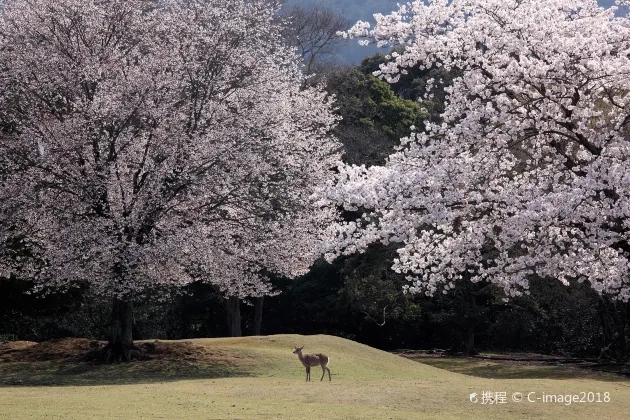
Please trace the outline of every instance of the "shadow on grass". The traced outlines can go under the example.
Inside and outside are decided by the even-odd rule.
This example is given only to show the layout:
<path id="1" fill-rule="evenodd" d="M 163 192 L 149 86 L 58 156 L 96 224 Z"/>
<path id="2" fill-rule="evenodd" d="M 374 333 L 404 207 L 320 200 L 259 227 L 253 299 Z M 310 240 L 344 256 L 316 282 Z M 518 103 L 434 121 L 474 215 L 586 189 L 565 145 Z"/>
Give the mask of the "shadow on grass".
<path id="1" fill-rule="evenodd" d="M 86 386 L 131 384 L 163 382 L 194 379 L 207 379 L 231 377 L 247 377 L 253 375 L 242 367 L 225 365 L 191 364 L 187 365 L 170 361 L 151 360 L 147 361 L 135 361 L 130 363 L 110 364 L 92 364 L 83 362 L 63 361 L 19 362 L 0 363 L 0 387 L 13 386 Z"/>
<path id="2" fill-rule="evenodd" d="M 152 345 L 155 350 L 150 360 L 108 364 L 82 361 L 82 357 L 89 350 L 88 339 L 62 339 L 39 344 L 35 343 L 17 344 L 0 352 L 0 387 L 15 386 L 86 386 L 131 384 L 165 382 L 189 379 L 205 379 L 253 376 L 252 372 L 257 360 L 247 354 L 229 349 L 209 349 L 189 342 L 169 343 L 159 343 Z"/>
<path id="3" fill-rule="evenodd" d="M 588 379 L 615 382 L 630 382 L 630 378 L 610 372 L 604 372 L 576 366 L 561 366 L 538 364 L 530 364 L 515 362 L 500 362 L 481 360 L 470 358 L 412 358 L 417 362 L 454 372 L 482 378 L 503 379 Z"/>

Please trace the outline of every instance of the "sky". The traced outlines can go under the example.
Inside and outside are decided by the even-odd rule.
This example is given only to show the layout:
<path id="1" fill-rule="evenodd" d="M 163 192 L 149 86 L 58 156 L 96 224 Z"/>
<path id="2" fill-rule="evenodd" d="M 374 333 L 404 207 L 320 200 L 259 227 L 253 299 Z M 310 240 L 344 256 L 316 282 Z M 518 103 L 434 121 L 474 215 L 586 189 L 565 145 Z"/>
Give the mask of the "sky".
<path id="1" fill-rule="evenodd" d="M 342 13 L 350 20 L 352 24 L 360 20 L 366 21 L 373 23 L 372 15 L 376 13 L 387 14 L 397 9 L 397 3 L 406 3 L 406 0 L 288 0 L 286 4 L 298 4 L 307 5 L 316 3 Z M 351 64 L 358 64 L 365 56 L 374 54 L 378 51 L 386 52 L 386 49 L 379 49 L 374 46 L 359 46 L 357 40 L 350 40 L 341 48 L 337 59 L 339 61 Z M 609 7 L 614 5 L 615 0 L 598 0 L 599 5 L 603 7 Z M 627 8 L 618 10 L 618 14 L 627 13 Z"/>

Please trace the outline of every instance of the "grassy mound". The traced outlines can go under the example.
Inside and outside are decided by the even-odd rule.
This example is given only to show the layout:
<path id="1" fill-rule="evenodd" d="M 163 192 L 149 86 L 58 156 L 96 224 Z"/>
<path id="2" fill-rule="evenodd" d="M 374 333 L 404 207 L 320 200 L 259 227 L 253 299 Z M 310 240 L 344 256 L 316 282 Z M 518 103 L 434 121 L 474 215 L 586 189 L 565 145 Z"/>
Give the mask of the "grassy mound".
<path id="1" fill-rule="evenodd" d="M 415 379 L 439 374 L 438 370 L 362 344 L 337 337 L 324 335 L 303 336 L 299 335 L 278 335 L 274 336 L 190 340 L 213 350 L 229 350 L 234 354 L 256 361 L 251 365 L 245 367 L 246 372 L 252 376 L 261 377 L 299 378 L 299 372 L 305 373 L 297 355 L 293 354 L 293 346 L 305 346 L 304 353 L 323 353 L 329 356 L 329 366 L 332 372 L 333 378 L 352 380 L 399 379 Z M 321 369 L 317 367 L 312 369 L 312 380 L 321 378 Z"/>
<path id="2" fill-rule="evenodd" d="M 318 419 L 537 419 L 625 418 L 630 404 L 630 382 L 621 377 L 617 381 L 559 375 L 559 378 L 535 379 L 526 374 L 523 379 L 495 379 L 472 376 L 434 367 L 336 337 L 324 336 L 279 335 L 264 337 L 230 338 L 148 342 L 154 349 L 153 360 L 114 365 L 92 364 L 79 362 L 79 356 L 95 344 L 88 341 L 63 340 L 46 343 L 19 343 L 0 345 L 0 419 L 45 418 L 114 418 L 292 419 L 298 417 Z M 319 382 L 319 369 L 313 371 L 313 382 L 305 383 L 305 371 L 292 351 L 294 345 L 305 345 L 305 352 L 328 354 L 334 380 Z M 582 392 L 609 393 L 610 402 L 573 404 L 513 401 L 511 396 L 516 392 L 543 395 L 578 395 Z M 503 404 L 471 403 L 470 395 L 474 393 L 480 401 L 483 392 L 505 392 L 508 400 Z"/>
<path id="3" fill-rule="evenodd" d="M 25 342 L 7 343 L 0 346 L 0 385 L 91 385 L 148 383 L 187 379 L 201 379 L 235 377 L 300 378 L 304 370 L 296 355 L 292 354 L 294 345 L 305 345 L 305 353 L 325 353 L 331 358 L 329 364 L 334 378 L 354 380 L 393 379 L 410 379 L 429 376 L 432 369 L 436 375 L 437 370 L 380 350 L 338 337 L 319 335 L 313 336 L 280 335 L 276 336 L 231 338 L 195 339 L 183 341 L 152 340 L 138 342 L 151 348 L 152 360 L 121 364 L 82 363 L 81 357 L 99 344 L 85 339 L 74 339 L 68 338 L 41 343 Z M 319 380 L 320 368 L 313 368 L 312 379 Z"/>

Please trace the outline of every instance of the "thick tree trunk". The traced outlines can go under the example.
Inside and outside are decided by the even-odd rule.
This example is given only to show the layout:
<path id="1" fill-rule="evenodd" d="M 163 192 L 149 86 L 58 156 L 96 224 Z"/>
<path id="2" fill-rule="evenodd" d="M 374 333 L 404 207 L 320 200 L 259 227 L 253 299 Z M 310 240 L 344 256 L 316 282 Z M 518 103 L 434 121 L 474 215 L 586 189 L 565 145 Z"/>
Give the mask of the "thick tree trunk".
<path id="1" fill-rule="evenodd" d="M 476 294 L 478 289 L 478 285 L 473 283 L 468 278 L 464 278 L 465 284 L 462 289 L 462 297 L 465 309 L 464 318 L 464 323 L 462 326 L 462 332 L 463 344 L 465 354 L 469 356 L 477 354 L 475 347 L 475 327 L 477 316 Z"/>
<path id="2" fill-rule="evenodd" d="M 82 359 L 86 361 L 111 362 L 129 362 L 133 360 L 150 360 L 151 357 L 148 353 L 154 350 L 155 346 L 151 344 L 146 343 L 138 347 L 134 345 L 133 338 L 134 317 L 133 316 L 133 302 L 130 300 L 123 300 L 114 298 L 112 303 L 111 322 L 110 334 L 108 344 L 102 348 L 98 348 L 87 353 Z"/>
<path id="3" fill-rule="evenodd" d="M 123 361 L 127 362 L 131 360 L 132 353 L 135 349 L 133 342 L 132 330 L 133 326 L 133 305 L 132 301 L 121 300 L 117 298 L 113 298 L 111 333 L 109 343 L 107 347 L 108 353 L 107 360 Z"/>
<path id="4" fill-rule="evenodd" d="M 263 303 L 264 297 L 263 296 L 255 298 L 255 311 L 253 329 L 253 335 L 257 336 L 261 335 L 262 318 L 263 310 Z"/>
<path id="5" fill-rule="evenodd" d="M 240 300 L 236 297 L 230 296 L 226 301 L 227 318 L 229 335 L 232 337 L 238 337 L 242 336 L 241 325 Z"/>

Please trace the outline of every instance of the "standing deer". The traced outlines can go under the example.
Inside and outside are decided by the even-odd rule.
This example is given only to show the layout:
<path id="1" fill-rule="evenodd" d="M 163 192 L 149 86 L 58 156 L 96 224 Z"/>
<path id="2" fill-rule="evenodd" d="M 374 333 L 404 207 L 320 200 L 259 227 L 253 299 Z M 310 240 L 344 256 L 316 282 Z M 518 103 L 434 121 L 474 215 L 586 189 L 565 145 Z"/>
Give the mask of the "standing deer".
<path id="1" fill-rule="evenodd" d="M 293 353 L 298 355 L 299 359 L 306 369 L 306 381 L 310 381 L 310 372 L 311 366 L 315 366 L 320 365 L 323 371 L 320 381 L 322 381 L 327 370 L 329 377 L 329 381 L 331 381 L 331 372 L 327 365 L 329 361 L 329 357 L 323 354 L 311 354 L 303 355 L 302 350 L 304 346 L 300 347 L 294 346 L 295 349 Z"/>

